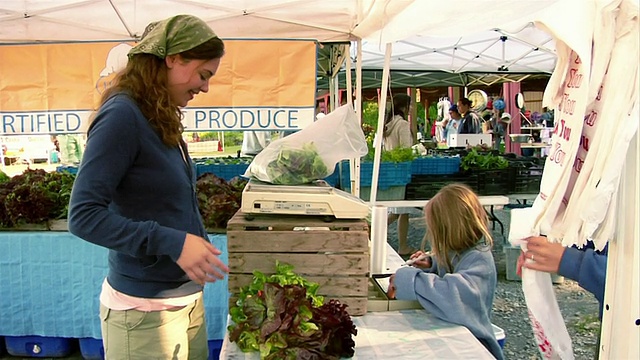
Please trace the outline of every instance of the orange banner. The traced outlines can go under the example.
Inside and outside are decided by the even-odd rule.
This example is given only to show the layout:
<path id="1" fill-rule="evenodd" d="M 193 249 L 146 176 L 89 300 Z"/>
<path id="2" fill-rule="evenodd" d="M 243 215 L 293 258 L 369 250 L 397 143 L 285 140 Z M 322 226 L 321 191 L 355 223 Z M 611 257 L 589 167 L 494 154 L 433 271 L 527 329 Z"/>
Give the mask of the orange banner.
<path id="1" fill-rule="evenodd" d="M 312 41 L 284 40 L 225 40 L 226 51 L 217 74 L 211 81 L 209 92 L 199 94 L 184 110 L 184 125 L 188 131 L 251 130 L 298 130 L 313 122 L 316 85 L 316 44 Z M 101 92 L 108 86 L 116 71 L 124 67 L 131 44 L 112 42 L 78 43 L 12 45 L 0 46 L 0 117 L 3 135 L 72 133 L 85 132 L 87 119 L 98 104 Z"/>

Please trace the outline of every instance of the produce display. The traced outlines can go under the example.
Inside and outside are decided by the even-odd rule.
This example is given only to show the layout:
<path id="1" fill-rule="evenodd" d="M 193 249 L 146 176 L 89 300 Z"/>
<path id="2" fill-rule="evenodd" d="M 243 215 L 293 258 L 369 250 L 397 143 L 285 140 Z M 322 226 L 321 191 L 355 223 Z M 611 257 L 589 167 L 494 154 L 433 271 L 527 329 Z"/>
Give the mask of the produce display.
<path id="1" fill-rule="evenodd" d="M 317 295 L 318 284 L 309 281 L 295 273 L 291 265 L 276 262 L 276 273 L 267 275 L 255 270 L 252 283 L 242 288 L 235 306 L 230 309 L 230 314 L 233 324 L 228 327 L 230 341 L 235 342 L 243 352 L 260 352 L 261 359 L 271 360 L 294 359 L 336 359 L 353 356 L 355 345 L 352 336 L 357 334 L 357 330 L 346 310 L 346 306 L 335 300 L 330 300 L 323 305 L 323 297 Z"/>
<path id="2" fill-rule="evenodd" d="M 222 229 L 226 228 L 228 220 L 240 209 L 242 193 L 247 181 L 238 177 L 233 178 L 228 182 L 221 178 L 211 173 L 206 173 L 198 177 L 196 185 L 198 204 L 206 229 Z"/>
<path id="3" fill-rule="evenodd" d="M 312 142 L 304 144 L 301 149 L 293 148 L 281 148 L 276 158 L 267 164 L 266 169 L 267 174 L 273 184 L 286 185 L 295 185 L 309 183 L 316 180 L 321 179 L 329 175 L 329 170 Z"/>
<path id="4" fill-rule="evenodd" d="M 34 170 L 28 169 L 21 174 L 10 178 L 3 172 L 0 176 L 0 227 L 13 227 L 17 225 L 41 223 L 49 220 L 66 218 L 72 186 L 75 178 L 73 174 L 57 172 L 47 172 L 41 169 Z"/>
<path id="5" fill-rule="evenodd" d="M 489 152 L 483 153 L 478 152 L 476 148 L 472 148 L 470 152 L 462 158 L 460 168 L 466 171 L 472 169 L 494 170 L 499 169 L 504 169 L 508 167 L 509 163 L 503 156 L 495 155 Z"/>
<path id="6" fill-rule="evenodd" d="M 68 211 L 68 206 L 72 188 L 75 178 L 75 168 L 60 168 L 55 172 L 47 172 L 41 169 L 34 170 L 28 169 L 21 174 L 11 177 L 0 171 L 0 228 L 12 228 L 27 224 L 41 224 L 49 220 L 66 219 Z M 242 192 L 247 181 L 238 177 L 227 181 L 210 173 L 205 173 L 198 178 L 196 186 L 199 209 L 207 229 L 225 229 L 228 221 L 240 208 Z"/>
<path id="7" fill-rule="evenodd" d="M 197 158 L 193 160 L 196 165 L 215 165 L 213 164 L 227 165 L 248 164 L 252 161 L 253 157 L 244 157 L 229 156 L 225 157 L 215 157 Z"/>

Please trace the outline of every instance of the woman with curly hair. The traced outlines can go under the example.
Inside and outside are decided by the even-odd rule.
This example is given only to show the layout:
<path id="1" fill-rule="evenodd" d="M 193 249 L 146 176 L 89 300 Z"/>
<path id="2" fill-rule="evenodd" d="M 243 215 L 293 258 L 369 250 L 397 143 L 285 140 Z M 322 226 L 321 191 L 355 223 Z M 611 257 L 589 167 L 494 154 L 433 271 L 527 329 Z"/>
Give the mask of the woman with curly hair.
<path id="1" fill-rule="evenodd" d="M 100 313 L 105 359 L 206 359 L 208 354 L 202 290 L 205 283 L 222 279 L 229 268 L 217 257 L 222 253 L 210 243 L 198 209 L 194 167 L 182 138 L 181 109 L 199 93 L 209 91 L 209 80 L 216 74 L 224 51 L 224 44 L 206 23 L 194 16 L 180 15 L 148 25 L 140 42 L 129 51 L 127 67 L 117 74 L 113 84 L 102 96 L 100 105 L 90 124 L 85 152 L 73 187 L 69 209 L 69 231 L 82 239 L 109 249 L 109 272 L 102 286 L 100 297 Z"/>

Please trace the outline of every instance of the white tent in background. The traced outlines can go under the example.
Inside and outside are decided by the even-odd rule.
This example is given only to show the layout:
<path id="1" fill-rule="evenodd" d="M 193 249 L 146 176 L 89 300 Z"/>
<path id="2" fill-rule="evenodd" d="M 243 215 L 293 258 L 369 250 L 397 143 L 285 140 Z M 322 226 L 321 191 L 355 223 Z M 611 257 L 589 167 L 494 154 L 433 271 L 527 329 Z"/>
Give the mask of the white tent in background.
<path id="1" fill-rule="evenodd" d="M 510 73 L 552 73 L 556 62 L 555 45 L 551 35 L 531 25 L 526 23 L 525 27 L 514 33 L 509 32 L 503 29 L 497 29 L 460 36 L 437 37 L 433 36 L 414 36 L 394 43 L 391 61 L 392 69 L 397 70 L 440 71 L 454 73 L 468 72 L 479 73 L 483 72 Z M 384 54 L 376 42 L 367 41 L 363 42 L 363 69 L 382 69 L 384 60 Z"/>

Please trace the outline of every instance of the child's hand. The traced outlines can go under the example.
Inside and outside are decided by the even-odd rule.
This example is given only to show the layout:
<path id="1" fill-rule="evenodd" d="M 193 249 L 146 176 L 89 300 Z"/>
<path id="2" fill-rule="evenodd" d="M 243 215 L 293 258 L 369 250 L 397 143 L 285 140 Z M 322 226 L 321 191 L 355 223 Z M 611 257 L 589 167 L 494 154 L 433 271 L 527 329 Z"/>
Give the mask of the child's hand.
<path id="1" fill-rule="evenodd" d="M 432 260 L 430 254 L 424 252 L 420 250 L 410 256 L 410 259 L 415 259 L 425 256 L 423 255 L 428 255 L 422 260 L 418 260 L 413 263 L 412 266 L 423 269 L 426 269 L 431 268 L 432 264 Z"/>
<path id="2" fill-rule="evenodd" d="M 387 297 L 390 299 L 395 299 L 396 293 L 396 289 L 394 283 L 394 279 L 395 275 L 391 275 L 390 279 L 389 280 L 389 285 L 387 293 Z"/>

